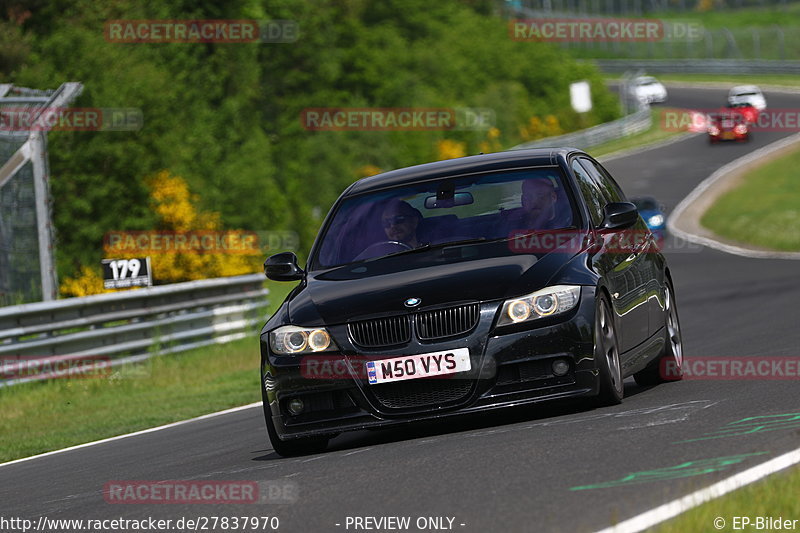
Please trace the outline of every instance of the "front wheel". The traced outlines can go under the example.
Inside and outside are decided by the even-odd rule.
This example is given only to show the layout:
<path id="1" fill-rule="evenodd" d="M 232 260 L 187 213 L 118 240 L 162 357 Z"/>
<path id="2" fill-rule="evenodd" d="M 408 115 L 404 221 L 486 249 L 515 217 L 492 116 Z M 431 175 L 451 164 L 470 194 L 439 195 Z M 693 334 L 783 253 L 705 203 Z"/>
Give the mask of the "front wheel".
<path id="1" fill-rule="evenodd" d="M 642 386 L 656 385 L 668 381 L 677 381 L 683 379 L 683 352 L 681 331 L 676 302 L 674 289 L 671 281 L 667 278 L 666 285 L 664 310 L 665 318 L 665 346 L 660 356 L 644 369 L 634 375 L 635 382 Z"/>
<path id="2" fill-rule="evenodd" d="M 600 389 L 597 401 L 601 405 L 615 405 L 621 403 L 624 392 L 623 380 L 619 355 L 619 347 L 610 306 L 604 295 L 598 298 L 595 316 L 594 339 L 594 354 L 600 377 Z"/>

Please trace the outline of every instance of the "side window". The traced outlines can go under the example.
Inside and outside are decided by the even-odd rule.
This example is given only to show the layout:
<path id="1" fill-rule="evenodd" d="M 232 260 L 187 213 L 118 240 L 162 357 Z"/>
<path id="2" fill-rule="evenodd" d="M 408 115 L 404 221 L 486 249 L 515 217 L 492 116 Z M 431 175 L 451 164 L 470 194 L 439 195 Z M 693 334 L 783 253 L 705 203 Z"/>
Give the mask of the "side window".
<path id="1" fill-rule="evenodd" d="M 611 202 L 622 202 L 626 201 L 625 197 L 620 188 L 607 171 L 600 165 L 589 159 L 581 157 L 580 162 L 588 171 L 597 184 L 604 196 Z"/>
<path id="2" fill-rule="evenodd" d="M 602 222 L 603 216 L 603 208 L 606 202 L 602 196 L 595 183 L 588 173 L 579 163 L 577 159 L 574 159 L 571 164 L 572 168 L 577 180 L 582 195 L 587 205 L 593 225 L 597 226 Z"/>

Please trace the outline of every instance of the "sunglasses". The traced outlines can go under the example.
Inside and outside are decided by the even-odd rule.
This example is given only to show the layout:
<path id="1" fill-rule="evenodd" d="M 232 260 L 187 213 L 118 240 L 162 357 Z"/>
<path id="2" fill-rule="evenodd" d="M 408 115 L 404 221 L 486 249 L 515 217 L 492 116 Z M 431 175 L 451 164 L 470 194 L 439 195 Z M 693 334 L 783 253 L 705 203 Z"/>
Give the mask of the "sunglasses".
<path id="1" fill-rule="evenodd" d="M 402 215 L 396 215 L 398 216 L 388 217 L 383 219 L 382 224 L 384 228 L 388 228 L 393 225 L 397 225 L 402 224 L 409 220 L 410 217 Z"/>

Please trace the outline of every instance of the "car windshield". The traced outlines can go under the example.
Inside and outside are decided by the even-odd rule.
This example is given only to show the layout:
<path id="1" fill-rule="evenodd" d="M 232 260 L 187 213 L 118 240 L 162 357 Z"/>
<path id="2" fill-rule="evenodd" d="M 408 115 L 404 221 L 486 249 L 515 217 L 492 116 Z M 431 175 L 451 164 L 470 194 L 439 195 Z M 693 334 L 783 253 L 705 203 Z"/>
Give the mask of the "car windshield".
<path id="1" fill-rule="evenodd" d="M 419 250 L 429 249 L 450 243 L 482 242 L 506 239 L 521 231 L 558 229 L 572 227 L 578 221 L 572 201 L 564 186 L 563 174 L 556 166 L 457 178 L 446 178 L 358 195 L 340 203 L 320 240 L 316 258 L 311 261 L 315 268 L 327 268 Z"/>

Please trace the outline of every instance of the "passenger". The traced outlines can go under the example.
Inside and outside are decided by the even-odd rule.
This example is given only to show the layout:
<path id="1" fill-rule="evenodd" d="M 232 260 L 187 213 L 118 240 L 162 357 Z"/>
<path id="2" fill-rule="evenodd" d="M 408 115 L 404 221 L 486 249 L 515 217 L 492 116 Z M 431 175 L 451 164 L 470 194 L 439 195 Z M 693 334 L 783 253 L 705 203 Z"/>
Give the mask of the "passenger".
<path id="1" fill-rule="evenodd" d="M 526 179 L 522 184 L 521 208 L 513 211 L 509 216 L 510 230 L 524 230 L 528 229 L 537 230 L 555 229 L 562 226 L 556 220 L 556 210 L 557 194 L 552 181 L 547 178 Z"/>

